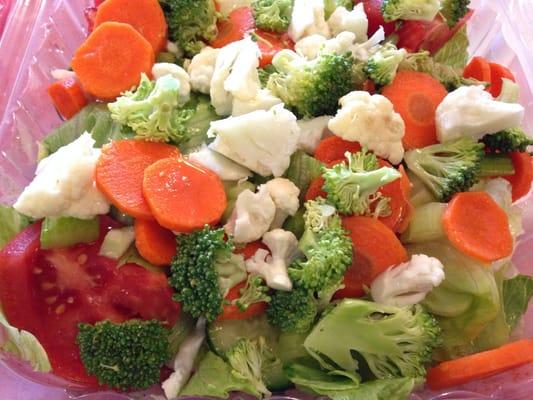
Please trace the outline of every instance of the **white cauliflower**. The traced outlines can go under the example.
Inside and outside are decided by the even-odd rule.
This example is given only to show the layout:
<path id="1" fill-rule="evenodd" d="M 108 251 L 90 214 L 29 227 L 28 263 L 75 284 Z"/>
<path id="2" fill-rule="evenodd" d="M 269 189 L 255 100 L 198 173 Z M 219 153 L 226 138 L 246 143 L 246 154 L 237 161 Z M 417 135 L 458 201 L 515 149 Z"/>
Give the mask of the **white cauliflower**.
<path id="1" fill-rule="evenodd" d="M 251 176 L 251 171 L 244 167 L 234 162 L 204 145 L 203 147 L 196 151 L 187 155 L 188 159 L 195 163 L 205 167 L 216 173 L 220 178 L 221 180 L 234 181 L 245 179 L 249 176 Z"/>
<path id="2" fill-rule="evenodd" d="M 283 108 L 283 104 L 272 107 L 269 111 L 261 110 L 238 116 L 212 122 L 208 133 L 208 137 L 216 137 L 209 147 L 236 162 L 263 176 L 273 175 L 277 177 L 281 176 L 290 165 L 290 156 L 296 151 L 299 134 L 299 130 L 294 114 Z"/>
<path id="3" fill-rule="evenodd" d="M 398 164 L 402 161 L 404 153 L 402 141 L 405 131 L 405 125 L 400 115 L 394 111 L 392 103 L 382 95 L 371 95 L 365 91 L 353 91 L 340 99 L 341 108 L 335 117 L 329 121 L 328 128 L 336 135 L 348 141 L 356 141 L 382 158 L 387 159 L 394 164 Z"/>
<path id="4" fill-rule="evenodd" d="M 356 37 L 355 33 L 349 32 L 341 32 L 335 38 L 327 39 L 323 36 L 316 34 L 305 37 L 295 43 L 295 52 L 309 60 L 311 60 L 317 57 L 321 54 L 330 53 L 334 53 L 340 55 L 345 54 L 352 51 Z"/>
<path id="5" fill-rule="evenodd" d="M 181 105 L 185 104 L 190 98 L 191 87 L 189 74 L 181 67 L 175 64 L 171 63 L 155 63 L 152 68 L 152 76 L 154 80 L 156 80 L 164 76 L 169 75 L 179 81 L 179 100 L 178 104 Z"/>
<path id="6" fill-rule="evenodd" d="M 266 186 L 271 197 L 276 207 L 276 211 L 274 219 L 269 229 L 274 229 L 281 228 L 287 217 L 295 215 L 298 210 L 300 205 L 299 201 L 300 189 L 290 180 L 283 178 L 276 178 L 267 182 L 264 186 Z"/>
<path id="7" fill-rule="evenodd" d="M 267 89 L 260 89 L 254 98 L 250 100 L 243 100 L 236 98 L 233 99 L 232 116 L 238 116 L 246 114 L 254 111 L 261 110 L 270 110 L 274 106 L 282 103 L 282 100 L 277 97 L 273 95 L 271 91 Z"/>
<path id="8" fill-rule="evenodd" d="M 359 44 L 355 44 L 351 49 L 352 54 L 354 58 L 360 61 L 367 61 L 372 53 L 373 49 L 385 39 L 385 33 L 383 27 L 380 26 L 378 30 L 365 42 Z"/>
<path id="9" fill-rule="evenodd" d="M 209 47 L 204 47 L 200 52 L 193 57 L 187 69 L 190 76 L 190 81 L 192 88 L 196 91 L 206 94 L 210 94 L 211 83 L 217 58 L 220 50 Z"/>
<path id="10" fill-rule="evenodd" d="M 274 219 L 276 212 L 276 206 L 270 195 L 267 187 L 264 185 L 255 193 L 247 189 L 240 193 L 236 200 L 234 209 L 228 221 L 224 226 L 225 232 L 229 235 L 233 236 L 235 243 L 249 243 L 262 237 L 269 229 Z"/>
<path id="11" fill-rule="evenodd" d="M 304 37 L 314 34 L 319 34 L 325 37 L 330 37 L 330 29 L 325 19 L 324 0 L 295 0 L 294 3 L 288 33 L 291 39 L 295 42 Z"/>
<path id="12" fill-rule="evenodd" d="M 374 301 L 383 304 L 400 307 L 416 304 L 422 301 L 430 291 L 441 284 L 445 277 L 443 266 L 441 262 L 435 258 L 421 254 L 419 255 L 413 255 L 410 261 L 391 267 L 378 276 L 372 283 L 371 288 L 371 295 Z"/>
<path id="13" fill-rule="evenodd" d="M 298 147 L 306 152 L 310 154 L 314 154 L 317 147 L 322 138 L 327 127 L 329 122 L 333 117 L 329 116 L 322 116 L 307 120 L 301 120 L 297 121 L 298 125 L 300 129 L 300 133 L 298 143 Z"/>
<path id="14" fill-rule="evenodd" d="M 520 126 L 524 113 L 524 107 L 519 104 L 501 102 L 494 99 L 491 94 L 484 90 L 484 86 L 463 86 L 448 94 L 437 108 L 436 115 L 437 137 L 440 142 L 448 142 L 463 137 L 471 138 L 477 141 L 487 134 L 492 134 L 505 129 Z"/>
<path id="15" fill-rule="evenodd" d="M 350 11 L 343 7 L 337 7 L 330 17 L 327 22 L 332 35 L 336 35 L 344 31 L 352 32 L 356 35 L 358 43 L 368 40 L 367 32 L 368 30 L 368 19 L 364 9 L 363 3 L 359 3 Z"/>
<path id="16" fill-rule="evenodd" d="M 298 241 L 293 233 L 280 229 L 276 229 L 269 232 L 264 235 L 262 241 L 269 248 L 270 253 L 263 249 L 258 249 L 252 258 L 246 260 L 246 267 L 248 272 L 257 274 L 263 277 L 267 285 L 271 288 L 278 290 L 288 291 L 292 290 L 292 283 L 288 275 L 288 267 L 298 253 Z"/>

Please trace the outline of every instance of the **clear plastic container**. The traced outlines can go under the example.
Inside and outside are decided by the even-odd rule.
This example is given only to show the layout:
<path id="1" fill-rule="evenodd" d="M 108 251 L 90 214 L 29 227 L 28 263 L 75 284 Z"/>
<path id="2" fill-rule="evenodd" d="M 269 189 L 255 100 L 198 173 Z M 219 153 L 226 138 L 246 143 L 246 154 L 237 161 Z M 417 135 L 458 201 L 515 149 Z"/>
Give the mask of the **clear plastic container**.
<path id="1" fill-rule="evenodd" d="M 35 168 L 38 141 L 61 122 L 44 90 L 52 79 L 50 70 L 68 66 L 71 56 L 86 34 L 86 23 L 82 13 L 91 0 L 0 0 L 0 178 L 0 203 L 11 203 L 31 179 Z M 469 24 L 469 35 L 471 43 L 471 54 L 481 55 L 510 67 L 515 74 L 522 88 L 521 102 L 526 108 L 525 127 L 533 133 L 533 53 L 529 47 L 533 42 L 533 0 L 472 0 L 472 7 L 477 11 Z M 74 386 L 51 375 L 33 373 L 27 365 L 0 354 L 0 399 L 7 400 L 43 399 L 52 400 L 74 399 L 93 400 L 130 399 L 125 395 L 109 393 L 94 393 Z M 533 364 L 494 377 L 470 384 L 445 393 L 421 392 L 413 395 L 413 399 L 462 399 L 490 399 L 513 400 L 533 398 Z M 525 212 L 524 224 L 526 231 L 517 250 L 514 260 L 522 273 L 533 274 L 533 201 L 522 201 Z M 533 338 L 533 307 L 530 307 L 526 320 L 525 335 Z M 134 396 L 146 398 L 146 393 Z"/>

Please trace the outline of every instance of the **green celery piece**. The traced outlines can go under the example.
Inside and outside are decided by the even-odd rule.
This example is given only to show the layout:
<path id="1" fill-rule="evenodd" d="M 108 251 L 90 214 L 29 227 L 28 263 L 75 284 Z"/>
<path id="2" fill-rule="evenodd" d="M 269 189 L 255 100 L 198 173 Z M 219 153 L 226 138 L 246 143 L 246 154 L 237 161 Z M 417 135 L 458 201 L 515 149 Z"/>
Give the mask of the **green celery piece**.
<path id="1" fill-rule="evenodd" d="M 444 64 L 449 65 L 455 68 L 463 69 L 466 65 L 469 57 L 468 52 L 468 48 L 469 42 L 466 29 L 464 25 L 434 56 L 434 61 Z"/>
<path id="2" fill-rule="evenodd" d="M 42 223 L 40 240 L 42 249 L 59 248 L 68 247 L 80 243 L 89 243 L 98 239 L 99 235 L 99 219 L 97 218 L 86 220 L 79 219 L 71 217 L 46 217 Z"/>
<path id="3" fill-rule="evenodd" d="M 17 234 L 30 224 L 31 220 L 27 217 L 19 213 L 11 207 L 0 205 L 0 250 Z"/>

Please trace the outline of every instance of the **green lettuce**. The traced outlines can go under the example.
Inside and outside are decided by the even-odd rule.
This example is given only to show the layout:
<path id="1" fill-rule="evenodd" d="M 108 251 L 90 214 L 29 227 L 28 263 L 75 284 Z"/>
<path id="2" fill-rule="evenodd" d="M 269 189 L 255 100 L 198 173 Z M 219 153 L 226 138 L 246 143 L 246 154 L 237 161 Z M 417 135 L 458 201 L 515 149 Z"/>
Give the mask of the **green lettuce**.
<path id="1" fill-rule="evenodd" d="M 303 200 L 303 198 L 312 180 L 322 175 L 322 163 L 313 157 L 300 150 L 292 155 L 289 167 L 285 173 L 285 177 L 293 182 L 300 190 L 300 195 Z"/>
<path id="2" fill-rule="evenodd" d="M 522 275 L 517 275 L 516 277 L 503 281 L 503 304 L 505 312 L 506 321 L 510 328 L 514 330 L 521 318 L 527 310 L 530 299 L 533 297 L 533 277 Z"/>
<path id="3" fill-rule="evenodd" d="M 16 211 L 12 207 L 4 206 L 0 205 L 0 250 L 17 234 L 27 226 L 29 225 L 31 221 L 28 217 L 24 216 Z"/>
<path id="4" fill-rule="evenodd" d="M 434 55 L 434 60 L 439 63 L 445 64 L 457 68 L 463 69 L 466 65 L 469 57 L 468 52 L 468 48 L 469 42 L 465 25 Z"/>

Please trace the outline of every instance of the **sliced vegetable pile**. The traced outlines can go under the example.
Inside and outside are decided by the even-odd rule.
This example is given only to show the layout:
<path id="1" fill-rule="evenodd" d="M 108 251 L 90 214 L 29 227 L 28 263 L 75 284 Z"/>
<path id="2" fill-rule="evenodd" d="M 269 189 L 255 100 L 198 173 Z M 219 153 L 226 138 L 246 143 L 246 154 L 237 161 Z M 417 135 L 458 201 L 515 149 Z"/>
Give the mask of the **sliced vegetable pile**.
<path id="1" fill-rule="evenodd" d="M 337 399 L 405 399 L 426 382 L 430 389 L 447 389 L 533 361 L 533 340 L 511 340 L 533 294 L 533 278 L 517 273 L 511 259 L 522 231 L 520 208 L 514 204 L 530 192 L 533 166 L 528 150 L 533 141 L 521 127 L 524 109 L 518 102 L 520 88 L 510 70 L 478 56 L 468 62 L 466 24 L 471 15 L 468 0 L 159 0 L 104 0 L 87 10 L 90 34 L 72 57 L 72 71 L 56 70 L 48 92 L 65 122 L 41 143 L 35 176 L 12 207 L 0 206 L 0 326 L 4 340 L 0 348 L 30 362 L 36 370 L 53 373 L 80 384 L 130 391 L 160 384 L 167 397 L 188 396 L 228 397 L 235 390 L 260 398 L 294 387 L 306 393 Z"/>

